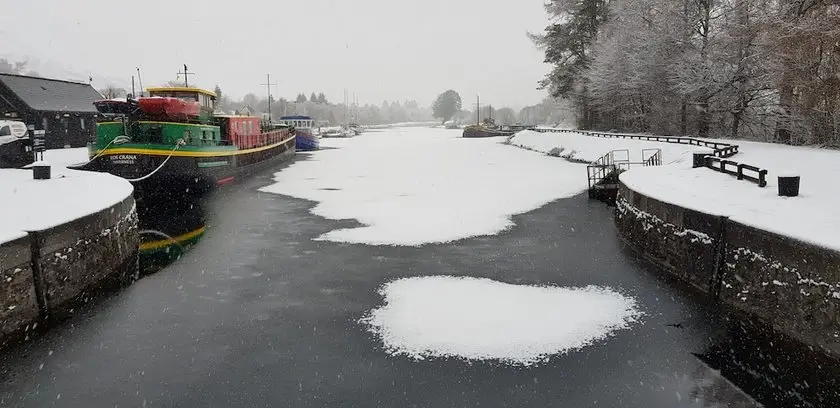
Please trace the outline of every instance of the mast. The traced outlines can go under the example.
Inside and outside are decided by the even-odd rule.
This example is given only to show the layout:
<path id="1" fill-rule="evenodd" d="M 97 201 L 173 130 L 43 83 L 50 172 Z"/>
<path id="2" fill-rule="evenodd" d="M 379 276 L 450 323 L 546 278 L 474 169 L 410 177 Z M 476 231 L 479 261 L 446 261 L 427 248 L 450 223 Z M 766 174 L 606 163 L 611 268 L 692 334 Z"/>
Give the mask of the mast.
<path id="1" fill-rule="evenodd" d="M 477 100 L 476 105 L 476 125 L 480 125 L 480 99 L 478 93 L 476 96 Z"/>
<path id="2" fill-rule="evenodd" d="M 185 87 L 189 88 L 188 80 L 188 76 L 191 75 L 195 75 L 195 73 L 188 72 L 188 69 L 186 64 L 184 64 L 183 67 L 184 67 L 184 71 L 182 72 L 178 72 L 177 74 L 178 76 L 183 75 L 184 75 L 185 85 Z"/>
<path id="3" fill-rule="evenodd" d="M 277 83 L 271 83 L 270 78 L 270 74 L 266 74 L 267 79 L 266 83 L 261 85 L 265 85 L 267 87 L 268 107 L 268 121 L 270 125 L 272 121 L 271 114 L 271 102 L 272 98 L 271 93 L 271 86 L 273 85 L 277 86 Z"/>
<path id="4" fill-rule="evenodd" d="M 143 89 L 142 80 L 139 67 L 136 67 L 137 75 L 141 91 L 141 95 L 142 97 L 144 92 Z"/>

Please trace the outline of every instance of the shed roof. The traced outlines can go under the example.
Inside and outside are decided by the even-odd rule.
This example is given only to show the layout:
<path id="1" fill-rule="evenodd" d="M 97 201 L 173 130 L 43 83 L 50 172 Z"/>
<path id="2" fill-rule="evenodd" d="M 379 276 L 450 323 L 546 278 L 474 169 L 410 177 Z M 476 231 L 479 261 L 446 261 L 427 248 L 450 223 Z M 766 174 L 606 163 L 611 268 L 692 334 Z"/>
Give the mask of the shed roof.
<path id="1" fill-rule="evenodd" d="M 102 95 L 89 84 L 60 80 L 21 75 L 0 73 L 0 82 L 10 89 L 14 94 L 33 110 L 42 111 L 98 113 L 92 102 L 103 99 Z"/>

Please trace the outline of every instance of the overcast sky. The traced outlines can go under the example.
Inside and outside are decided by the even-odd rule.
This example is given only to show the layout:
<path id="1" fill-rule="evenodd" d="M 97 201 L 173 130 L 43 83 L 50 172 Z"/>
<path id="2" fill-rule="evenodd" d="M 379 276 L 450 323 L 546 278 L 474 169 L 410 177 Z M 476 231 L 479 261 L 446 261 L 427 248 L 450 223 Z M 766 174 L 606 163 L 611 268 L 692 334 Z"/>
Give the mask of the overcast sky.
<path id="1" fill-rule="evenodd" d="M 60 63 L 82 73 L 90 71 L 102 76 L 125 77 L 128 84 L 136 66 L 141 68 L 145 87 L 174 79 L 181 65 L 186 63 L 200 86 L 211 87 L 218 83 L 224 92 L 238 97 L 250 92 L 265 95 L 266 72 L 278 83 L 273 95 L 289 98 L 299 93 L 324 92 L 334 102 L 342 101 L 344 88 L 357 92 L 360 102 L 380 104 L 384 100 L 415 99 L 428 106 L 438 93 L 450 88 L 459 92 L 467 105 L 480 93 L 484 104 L 522 106 L 539 102 L 545 93 L 534 88 L 549 68 L 542 63 L 543 55 L 527 38 L 526 31 L 541 32 L 548 23 L 541 0 L 239 0 L 233 1 L 145 0 L 137 3 L 108 0 L 0 0 L 0 10 L 7 11 L 0 27 L 0 55 L 26 55 Z"/>

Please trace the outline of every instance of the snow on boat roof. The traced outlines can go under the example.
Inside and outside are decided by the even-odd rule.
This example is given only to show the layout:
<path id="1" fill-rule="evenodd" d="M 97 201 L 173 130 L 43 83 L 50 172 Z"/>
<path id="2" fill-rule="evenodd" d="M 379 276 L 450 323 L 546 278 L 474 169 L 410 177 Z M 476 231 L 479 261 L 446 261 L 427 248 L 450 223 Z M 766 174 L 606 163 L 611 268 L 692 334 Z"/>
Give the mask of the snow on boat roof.
<path id="1" fill-rule="evenodd" d="M 147 88 L 147 92 L 195 92 L 207 95 L 215 98 L 216 96 L 215 92 L 209 91 L 204 89 L 193 87 L 154 87 L 152 88 Z"/>
<path id="2" fill-rule="evenodd" d="M 246 115 L 226 114 L 215 114 L 212 116 L 220 118 L 260 118 L 257 116 Z"/>
<path id="3" fill-rule="evenodd" d="M 283 116 L 279 119 L 282 120 L 312 120 L 312 118 L 308 116 L 300 115 L 293 115 L 291 116 Z"/>

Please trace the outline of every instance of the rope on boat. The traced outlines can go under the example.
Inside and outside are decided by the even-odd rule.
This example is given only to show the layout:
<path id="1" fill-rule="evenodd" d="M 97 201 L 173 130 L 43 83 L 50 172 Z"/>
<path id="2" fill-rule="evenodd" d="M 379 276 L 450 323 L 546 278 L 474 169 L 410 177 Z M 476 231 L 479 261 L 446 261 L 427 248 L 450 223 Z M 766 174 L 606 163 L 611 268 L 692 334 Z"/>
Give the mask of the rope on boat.
<path id="1" fill-rule="evenodd" d="M 132 182 L 138 182 L 146 179 L 150 177 L 160 170 L 168 161 L 171 158 L 175 151 L 185 144 L 184 139 L 179 139 L 174 148 L 170 152 L 166 159 L 154 170 L 145 176 L 133 179 L 127 179 L 127 181 Z"/>
<path id="2" fill-rule="evenodd" d="M 128 136 L 122 135 L 123 136 L 118 136 L 113 139 L 102 149 L 93 157 L 86 163 L 84 165 L 89 164 L 102 155 L 107 149 L 111 145 L 115 143 L 120 144 L 128 142 L 131 140 Z"/>

